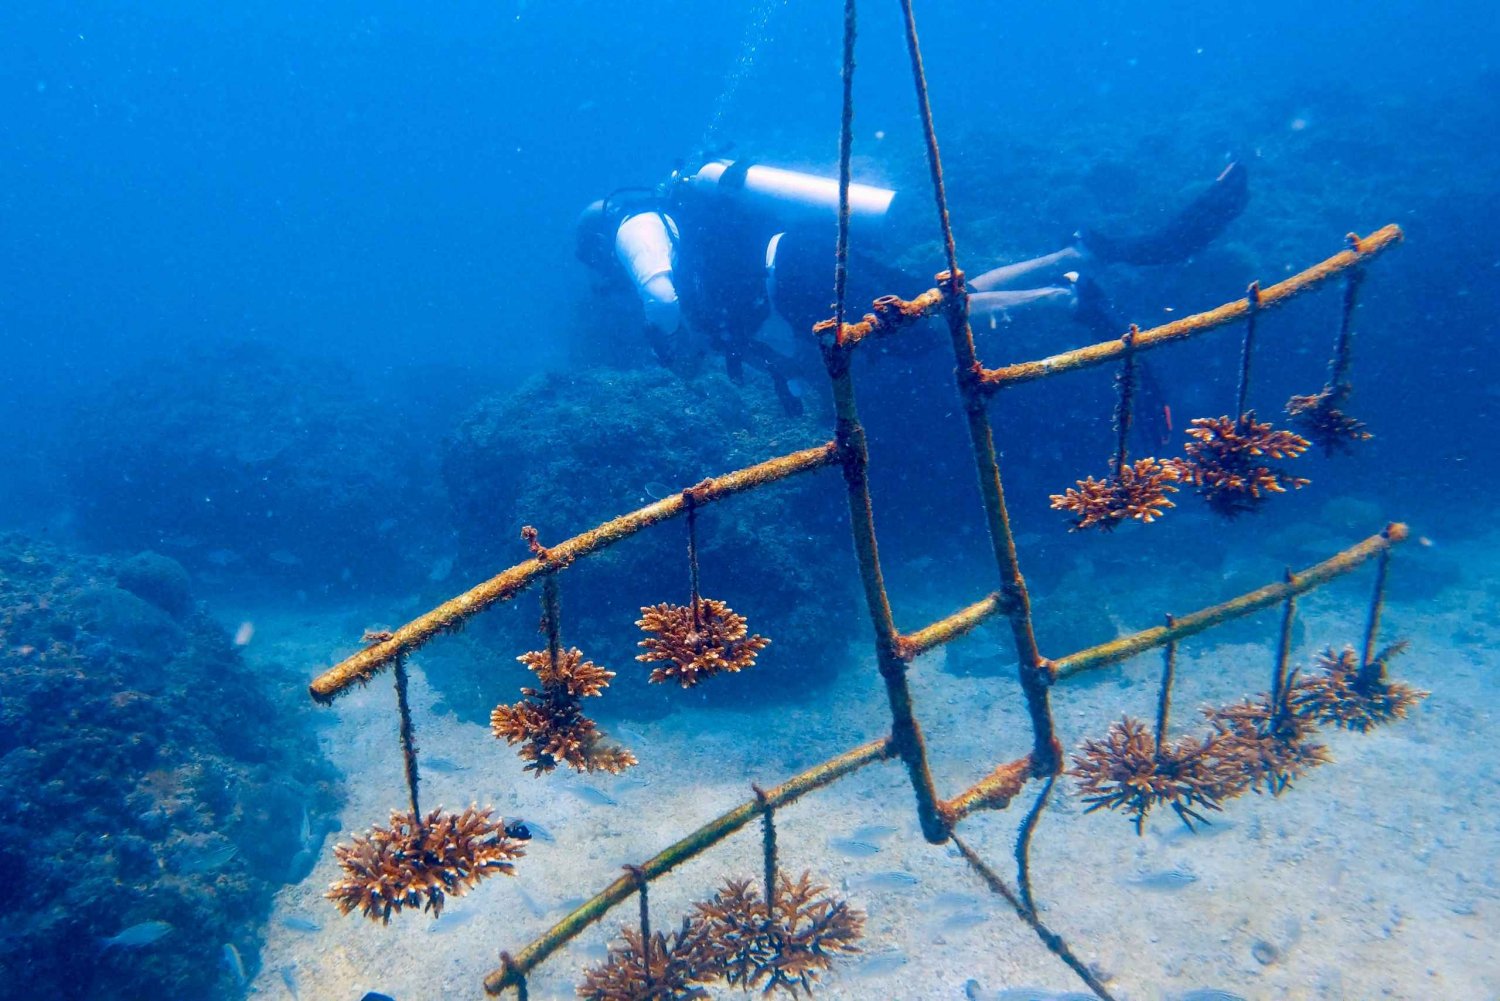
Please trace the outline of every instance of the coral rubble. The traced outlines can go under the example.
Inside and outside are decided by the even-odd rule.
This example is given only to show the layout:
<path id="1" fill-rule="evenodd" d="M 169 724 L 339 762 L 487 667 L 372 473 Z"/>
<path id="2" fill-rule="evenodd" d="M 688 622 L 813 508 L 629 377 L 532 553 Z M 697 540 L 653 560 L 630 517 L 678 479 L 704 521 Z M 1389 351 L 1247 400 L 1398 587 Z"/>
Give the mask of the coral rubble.
<path id="1" fill-rule="evenodd" d="M 1187 433 L 1191 440 L 1185 445 L 1185 458 L 1180 461 L 1181 478 L 1193 485 L 1213 510 L 1228 518 L 1255 509 L 1268 495 L 1306 486 L 1310 481 L 1287 472 L 1270 462 L 1297 458 L 1305 452 L 1309 444 L 1307 440 L 1292 432 L 1274 429 L 1271 424 L 1257 421 L 1252 410 L 1235 419 L 1226 416 L 1194 419 Z"/>
<path id="2" fill-rule="evenodd" d="M 1337 652 L 1329 647 L 1317 656 L 1317 666 L 1322 673 L 1301 681 L 1290 693 L 1291 702 L 1298 715 L 1320 723 L 1328 723 L 1351 730 L 1366 732 L 1375 727 L 1405 717 L 1409 710 L 1430 694 L 1401 682 L 1385 678 L 1385 667 L 1389 660 L 1406 649 L 1405 641 L 1391 645 L 1377 654 L 1372 665 L 1373 670 L 1362 671 L 1359 657 L 1350 645 Z"/>
<path id="3" fill-rule="evenodd" d="M 795 880 L 778 870 L 776 896 L 770 907 L 748 880 L 729 879 L 710 899 L 694 905 L 694 911 L 671 936 L 652 935 L 648 981 L 641 933 L 624 928 L 625 945 L 611 948 L 607 962 L 586 972 L 577 994 L 589 1001 L 638 1001 L 705 997 L 701 986 L 721 981 L 744 990 L 783 991 L 792 996 L 811 995 L 821 975 L 832 969 L 835 960 L 858 952 L 864 924 L 864 914 L 830 893 L 806 871 Z"/>
<path id="4" fill-rule="evenodd" d="M 676 679 L 683 688 L 694 687 L 700 680 L 722 673 L 735 673 L 754 665 L 758 653 L 771 642 L 767 637 L 748 633 L 747 620 L 717 599 L 698 598 L 695 605 L 662 604 L 641 608 L 642 617 L 636 624 L 649 635 L 638 643 L 646 652 L 637 656 L 640 662 L 661 664 L 651 671 L 650 682 L 659 683 Z"/>
<path id="5" fill-rule="evenodd" d="M 595 721 L 582 714 L 580 698 L 600 695 L 615 674 L 585 659 L 578 647 L 558 650 L 555 658 L 546 650 L 528 652 L 517 658 L 536 674 L 541 688 L 523 687 L 523 700 L 512 705 L 500 704 L 491 713 L 491 733 L 510 744 L 522 744 L 519 754 L 530 762 L 524 767 L 537 775 L 554 770 L 561 761 L 578 771 L 619 773 L 637 762 L 628 750 L 605 743 Z"/>
<path id="6" fill-rule="evenodd" d="M 1110 531 L 1127 518 L 1150 524 L 1175 505 L 1166 495 L 1179 490 L 1175 485 L 1183 476 L 1182 466 L 1177 461 L 1144 458 L 1120 466 L 1117 475 L 1101 480 L 1088 477 L 1063 493 L 1050 495 L 1051 508 L 1071 512 L 1071 530 L 1077 531 L 1092 528 Z"/>
<path id="7" fill-rule="evenodd" d="M 1080 791 L 1088 805 L 1085 813 L 1102 809 L 1123 810 L 1132 821 L 1139 835 L 1149 812 L 1158 805 L 1170 806 L 1190 830 L 1194 821 L 1207 822 L 1200 810 L 1219 811 L 1229 778 L 1215 737 L 1185 737 L 1158 745 L 1155 735 L 1140 721 L 1127 716 L 1111 726 L 1104 740 L 1087 739 L 1075 757 L 1071 774 L 1079 779 Z"/>
<path id="8" fill-rule="evenodd" d="M 1346 384 L 1341 386 L 1325 385 L 1318 393 L 1307 395 L 1293 395 L 1286 405 L 1286 411 L 1294 423 L 1311 442 L 1321 447 L 1326 455 L 1351 451 L 1354 443 L 1368 440 L 1373 437 L 1364 423 L 1344 412 L 1342 408 L 1351 390 Z"/>
<path id="9" fill-rule="evenodd" d="M 486 877 L 498 873 L 513 874 L 515 860 L 525 853 L 520 843 L 507 835 L 505 823 L 488 808 L 480 809 L 472 805 L 460 813 L 446 813 L 437 808 L 422 818 L 411 812 L 392 812 L 389 828 L 375 825 L 366 836 L 355 835 L 351 844 L 336 845 L 333 851 L 345 875 L 331 885 L 326 895 L 344 915 L 358 909 L 365 917 L 388 924 L 392 914 L 417 905 L 439 916 L 448 896 L 461 896 Z"/>

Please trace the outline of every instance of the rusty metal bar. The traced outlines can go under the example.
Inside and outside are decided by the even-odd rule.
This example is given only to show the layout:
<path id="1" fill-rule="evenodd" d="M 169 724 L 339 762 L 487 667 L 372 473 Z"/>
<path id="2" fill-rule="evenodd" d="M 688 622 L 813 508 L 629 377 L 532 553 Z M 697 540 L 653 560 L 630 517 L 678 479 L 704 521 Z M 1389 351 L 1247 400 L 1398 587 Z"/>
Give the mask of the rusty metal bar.
<path id="1" fill-rule="evenodd" d="M 326 704 L 356 684 L 366 683 L 396 658 L 420 648 L 437 635 L 460 627 L 465 621 L 497 603 L 510 600 L 539 578 L 558 571 L 580 558 L 599 552 L 646 528 L 685 513 L 687 507 L 680 492 L 612 520 L 548 549 L 545 559 L 531 559 L 510 568 L 402 626 L 387 639 L 367 647 L 318 676 L 308 687 L 313 700 Z M 698 505 L 718 500 L 786 478 L 833 464 L 839 457 L 834 442 L 779 457 L 704 481 L 691 489 Z"/>
<path id="2" fill-rule="evenodd" d="M 652 881 L 717 844 L 750 823 L 768 808 L 777 809 L 864 767 L 893 756 L 895 750 L 889 737 L 867 743 L 822 763 L 765 792 L 764 801 L 758 796 L 715 818 L 638 867 L 642 880 Z M 503 965 L 486 976 L 484 983 L 487 994 L 496 995 L 522 982 L 527 974 L 573 938 L 637 891 L 637 876 L 628 872 L 561 920 L 518 954 L 507 956 Z"/>
<path id="3" fill-rule="evenodd" d="M 1404 238 L 1401 229 L 1392 223 L 1363 238 L 1350 235 L 1350 247 L 1291 277 L 1260 291 L 1257 308 L 1263 311 L 1284 305 L 1295 297 L 1352 268 L 1357 268 L 1399 243 Z M 987 391 L 991 392 L 1066 372 L 1095 367 L 1118 359 L 1125 349 L 1121 341 L 1111 340 L 1041 359 L 992 369 L 983 369 L 977 377 Z M 1141 332 L 1135 343 L 1135 350 L 1143 352 L 1188 339 L 1245 318 L 1251 309 L 1248 299 L 1239 300 Z"/>
<path id="4" fill-rule="evenodd" d="M 1407 539 L 1409 533 L 1406 524 L 1392 523 L 1385 530 L 1297 574 L 1291 580 L 1269 585 L 1227 601 L 1178 618 L 1170 629 L 1160 626 L 1138 632 L 1052 661 L 1058 680 L 1126 660 L 1173 640 L 1196 634 L 1223 622 L 1274 606 L 1291 596 L 1305 593 L 1353 570 L 1369 559 L 1380 556 Z"/>
<path id="5" fill-rule="evenodd" d="M 1002 599 L 998 593 L 992 593 L 982 599 L 917 631 L 899 636 L 897 640 L 898 651 L 904 660 L 910 661 L 923 654 L 966 634 L 988 619 L 1003 611 Z"/>

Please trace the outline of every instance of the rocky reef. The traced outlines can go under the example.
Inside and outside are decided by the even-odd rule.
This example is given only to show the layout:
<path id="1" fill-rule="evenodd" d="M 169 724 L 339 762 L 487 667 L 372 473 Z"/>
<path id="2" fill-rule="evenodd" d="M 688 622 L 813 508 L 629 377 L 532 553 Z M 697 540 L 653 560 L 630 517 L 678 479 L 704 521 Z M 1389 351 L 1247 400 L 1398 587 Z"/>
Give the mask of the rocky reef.
<path id="1" fill-rule="evenodd" d="M 162 998 L 204 999 L 240 996 L 245 964 L 252 965 L 272 893 L 310 838 L 310 828 L 337 805 L 331 769 L 319 757 L 306 715 L 294 709 L 296 692 L 275 693 L 268 680 L 248 672 L 230 638 L 193 600 L 188 573 L 176 561 L 151 552 L 120 560 L 76 556 L 19 535 L 0 536 L 0 788 L 8 807 L 0 821 L 0 879 L 12 889 L 0 926 L 0 999 Z"/>
<path id="2" fill-rule="evenodd" d="M 713 371 L 687 381 L 659 369 L 545 375 L 515 393 L 491 397 L 474 408 L 445 443 L 443 471 L 469 578 L 482 577 L 528 558 L 519 533 L 525 523 L 537 526 L 543 544 L 551 544 L 716 474 L 825 441 L 829 433 L 814 417 L 786 418 L 767 385 L 749 376 L 741 386 Z M 645 688 L 650 669 L 637 663 L 641 609 L 663 602 L 685 603 L 690 593 L 686 525 L 681 521 L 653 528 L 567 571 L 560 577 L 563 642 L 582 646 L 593 660 L 618 673 L 608 700 L 616 707 L 667 706 L 680 699 L 766 697 L 803 692 L 830 676 L 861 619 L 841 491 L 815 479 L 838 474 L 827 470 L 704 507 L 697 528 L 703 595 L 729 602 L 749 619 L 750 629 L 775 641 L 753 669 L 700 686 L 691 695 Z M 481 642 L 445 645 L 428 653 L 423 665 L 453 707 L 471 718 L 486 719 L 496 700 L 513 701 L 513 689 L 525 680 L 513 657 L 536 645 L 536 608 L 529 595 L 515 607 L 485 617 L 469 629 Z M 474 656 L 487 657 L 495 669 L 474 671 Z"/>

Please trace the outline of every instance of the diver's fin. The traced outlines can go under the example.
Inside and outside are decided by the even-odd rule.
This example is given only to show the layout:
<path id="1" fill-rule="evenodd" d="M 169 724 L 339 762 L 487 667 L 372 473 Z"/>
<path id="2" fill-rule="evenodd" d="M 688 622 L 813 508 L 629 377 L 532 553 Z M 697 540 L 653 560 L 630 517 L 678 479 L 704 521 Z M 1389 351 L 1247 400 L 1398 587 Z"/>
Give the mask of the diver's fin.
<path id="1" fill-rule="evenodd" d="M 1200 251 L 1221 233 L 1243 210 L 1249 199 L 1248 170 L 1237 160 L 1229 164 L 1208 189 L 1157 231 L 1132 236 L 1112 237 L 1091 230 L 1079 234 L 1083 247 L 1098 260 L 1105 263 L 1123 263 L 1135 265 L 1156 265 L 1180 262 Z"/>

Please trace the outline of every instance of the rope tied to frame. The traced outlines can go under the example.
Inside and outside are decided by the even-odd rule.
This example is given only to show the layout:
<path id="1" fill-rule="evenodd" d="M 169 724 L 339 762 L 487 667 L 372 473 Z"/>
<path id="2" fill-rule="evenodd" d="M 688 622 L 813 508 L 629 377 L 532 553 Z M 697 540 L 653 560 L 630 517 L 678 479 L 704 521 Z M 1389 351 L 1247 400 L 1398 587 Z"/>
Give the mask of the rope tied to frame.
<path id="1" fill-rule="evenodd" d="M 752 783 L 752 789 L 760 809 L 762 822 L 763 871 L 765 883 L 765 893 L 768 920 L 774 920 L 777 889 L 778 858 L 777 835 L 774 819 L 774 807 L 770 802 L 767 794 L 759 785 Z"/>
<path id="2" fill-rule="evenodd" d="M 1234 412 L 1236 420 L 1246 412 L 1253 354 L 1253 350 L 1261 299 L 1261 289 L 1258 281 L 1252 281 L 1247 290 L 1247 300 L 1246 329 L 1242 343 L 1241 364 L 1239 379 L 1237 385 L 1236 406 Z"/>
<path id="3" fill-rule="evenodd" d="M 420 779 L 412 715 L 408 695 L 408 674 L 406 668 L 406 656 L 395 657 L 393 671 L 399 718 L 399 733 L 403 753 L 405 777 L 407 783 L 414 824 L 420 825 L 422 821 L 418 793 Z"/>
<path id="4" fill-rule="evenodd" d="M 1133 401 L 1137 375 L 1135 342 L 1140 330 L 1136 324 L 1132 324 L 1122 339 L 1124 350 L 1120 370 L 1116 377 L 1118 394 L 1114 422 L 1117 437 L 1114 461 L 1114 473 L 1117 481 L 1123 481 L 1125 467 L 1128 460 L 1128 439 L 1133 417 Z"/>

